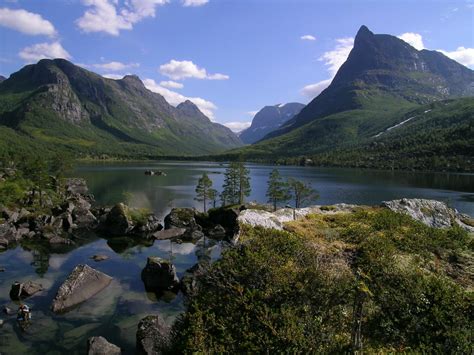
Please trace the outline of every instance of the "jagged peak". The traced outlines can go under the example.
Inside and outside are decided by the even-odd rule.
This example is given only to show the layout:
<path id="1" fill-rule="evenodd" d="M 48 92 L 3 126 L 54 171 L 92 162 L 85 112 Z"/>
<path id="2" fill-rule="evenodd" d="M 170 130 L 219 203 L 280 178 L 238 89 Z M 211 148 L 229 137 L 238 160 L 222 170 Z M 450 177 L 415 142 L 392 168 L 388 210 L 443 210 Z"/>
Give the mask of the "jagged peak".
<path id="1" fill-rule="evenodd" d="M 359 39 L 364 38 L 370 37 L 374 35 L 374 33 L 370 31 L 368 27 L 364 25 L 362 25 L 359 29 L 356 35 L 355 40 Z"/>

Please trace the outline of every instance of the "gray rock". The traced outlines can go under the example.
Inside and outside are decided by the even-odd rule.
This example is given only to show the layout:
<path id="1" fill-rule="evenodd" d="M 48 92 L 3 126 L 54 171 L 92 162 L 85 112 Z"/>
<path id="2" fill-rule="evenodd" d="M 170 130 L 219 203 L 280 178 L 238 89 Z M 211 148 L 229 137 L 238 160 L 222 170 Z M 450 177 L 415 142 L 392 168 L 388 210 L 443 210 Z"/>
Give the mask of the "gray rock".
<path id="1" fill-rule="evenodd" d="M 171 229 L 167 229 L 161 230 L 152 234 L 153 238 L 160 240 L 170 239 L 179 238 L 183 236 L 185 234 L 186 230 L 185 228 L 169 228 Z"/>
<path id="2" fill-rule="evenodd" d="M 222 240 L 226 238 L 226 231 L 223 226 L 219 225 L 214 226 L 208 233 L 209 238 L 217 240 Z"/>
<path id="3" fill-rule="evenodd" d="M 100 337 L 92 337 L 88 339 L 88 344 L 87 355 L 121 355 L 121 349 L 117 346 L 113 344 L 108 342 L 104 337 L 98 336 Z"/>
<path id="4" fill-rule="evenodd" d="M 167 352 L 170 346 L 171 331 L 162 318 L 157 315 L 151 315 L 144 318 L 139 322 L 136 335 L 136 346 L 137 354 L 156 355 L 163 354 Z"/>
<path id="5" fill-rule="evenodd" d="M 102 226 L 102 229 L 108 233 L 114 236 L 120 236 L 128 234 L 133 228 L 132 222 L 128 215 L 128 207 L 122 203 L 118 203 L 113 207 L 107 215 L 105 222 Z"/>
<path id="6" fill-rule="evenodd" d="M 69 245 L 74 244 L 72 240 L 55 235 L 48 239 L 50 245 Z"/>
<path id="7" fill-rule="evenodd" d="M 179 286 L 179 281 L 176 274 L 176 270 L 173 264 L 172 264 L 166 260 L 157 257 L 152 256 L 147 258 L 147 264 L 143 270 L 142 269 L 141 277 L 146 289 L 150 291 L 157 291 L 176 290 Z"/>
<path id="8" fill-rule="evenodd" d="M 198 277 L 202 275 L 206 272 L 206 265 L 202 263 L 198 263 L 186 271 L 184 275 L 180 281 L 180 286 L 183 293 L 188 297 L 193 295 L 197 292 L 199 288 Z"/>
<path id="9" fill-rule="evenodd" d="M 88 193 L 88 188 L 85 179 L 79 178 L 68 178 L 65 183 L 66 191 L 68 194 L 77 195 L 87 195 Z"/>
<path id="10" fill-rule="evenodd" d="M 474 232 L 474 226 L 471 226 L 465 222 L 471 217 L 459 213 L 458 211 L 449 207 L 443 202 L 434 200 L 420 199 L 410 199 L 404 198 L 399 200 L 385 201 L 381 204 L 384 206 L 395 212 L 407 214 L 414 219 L 423 223 L 428 226 L 436 228 L 448 228 L 452 226 L 456 223 L 469 232 Z"/>
<path id="11" fill-rule="evenodd" d="M 108 257 L 110 256 L 99 254 L 93 256 L 90 258 L 97 262 L 104 261 L 110 258 Z"/>
<path id="12" fill-rule="evenodd" d="M 76 305 L 85 301 L 101 291 L 110 284 L 113 278 L 84 264 L 80 264 L 74 268 L 74 269 L 65 281 L 60 287 L 52 303 L 52 312 L 62 312 Z"/>
<path id="13" fill-rule="evenodd" d="M 11 299 L 14 300 L 19 300 L 24 299 L 33 295 L 43 290 L 43 288 L 41 284 L 33 282 L 34 281 L 28 281 L 23 283 L 17 282 L 15 282 L 11 287 L 10 294 L 9 294 Z"/>
<path id="14" fill-rule="evenodd" d="M 186 241 L 194 241 L 198 240 L 204 236 L 201 226 L 197 223 L 195 217 L 197 211 L 193 208 L 173 208 L 169 214 L 165 217 L 164 221 L 165 225 L 165 229 L 178 228 L 183 228 L 187 231 L 179 238 Z"/>

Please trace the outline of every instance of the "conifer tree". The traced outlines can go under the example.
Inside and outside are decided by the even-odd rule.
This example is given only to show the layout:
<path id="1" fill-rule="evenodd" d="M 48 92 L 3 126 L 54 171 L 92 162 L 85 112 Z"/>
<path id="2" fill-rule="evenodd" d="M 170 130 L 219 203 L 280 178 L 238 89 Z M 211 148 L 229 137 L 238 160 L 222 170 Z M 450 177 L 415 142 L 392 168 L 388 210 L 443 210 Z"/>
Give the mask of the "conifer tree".
<path id="1" fill-rule="evenodd" d="M 291 178 L 287 180 L 290 188 L 290 191 L 295 202 L 295 208 L 300 208 L 304 203 L 314 201 L 320 197 L 316 190 L 312 188 L 310 183 L 305 183 L 295 179 Z"/>
<path id="2" fill-rule="evenodd" d="M 272 203 L 274 211 L 277 209 L 277 204 L 280 202 L 284 202 L 288 201 L 291 197 L 288 184 L 283 180 L 278 170 L 276 168 L 270 173 L 266 195 L 268 198 L 267 202 Z"/>
<path id="3" fill-rule="evenodd" d="M 208 177 L 207 173 L 203 173 L 202 177 L 198 179 L 198 183 L 196 187 L 196 192 L 197 196 L 195 199 L 198 201 L 203 202 L 203 206 L 204 212 L 207 212 L 207 203 L 208 201 L 212 201 L 215 199 L 215 195 L 216 191 L 212 188 L 212 180 Z"/>
<path id="4" fill-rule="evenodd" d="M 249 170 L 245 166 L 243 162 L 231 162 L 226 170 L 224 180 L 223 190 L 221 195 L 221 199 L 224 205 L 231 204 L 243 204 L 245 201 L 245 197 L 249 196 L 251 191 L 250 183 Z"/>

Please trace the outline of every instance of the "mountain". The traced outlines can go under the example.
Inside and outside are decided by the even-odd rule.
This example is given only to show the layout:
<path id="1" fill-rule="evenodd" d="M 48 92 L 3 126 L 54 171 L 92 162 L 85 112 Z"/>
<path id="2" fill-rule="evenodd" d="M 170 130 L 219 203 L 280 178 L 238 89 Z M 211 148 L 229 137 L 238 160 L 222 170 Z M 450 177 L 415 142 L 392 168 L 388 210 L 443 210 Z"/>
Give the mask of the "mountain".
<path id="1" fill-rule="evenodd" d="M 63 59 L 40 60 L 37 64 L 25 66 L 0 84 L 0 124 L 50 149 L 66 149 L 80 155 L 148 155 L 152 156 L 169 155 L 190 155 L 214 153 L 243 144 L 230 129 L 210 121 L 190 100 L 174 108 L 162 96 L 147 90 L 138 76 L 128 75 L 120 80 L 108 79 L 77 66 Z"/>
<path id="2" fill-rule="evenodd" d="M 266 138 L 274 137 L 288 132 L 305 124 L 336 113 L 360 109 L 384 112 L 397 108 L 410 107 L 443 99 L 474 95 L 474 72 L 439 52 L 426 50 L 419 51 L 397 37 L 383 34 L 373 34 L 366 26 L 362 26 L 355 37 L 354 46 L 346 61 L 339 70 L 329 87 L 307 105 L 300 113 L 281 128 L 269 134 Z"/>
<path id="3" fill-rule="evenodd" d="M 305 105 L 298 103 L 289 103 L 285 104 L 281 104 L 272 106 L 266 106 L 259 111 L 253 118 L 251 126 L 242 132 L 239 136 L 242 141 L 247 144 L 251 144 L 257 142 L 269 133 L 277 129 L 300 112 Z"/>
<path id="4" fill-rule="evenodd" d="M 426 50 L 419 51 L 394 36 L 373 34 L 363 25 L 355 38 L 354 46 L 347 60 L 341 67 L 329 87 L 313 100 L 295 117 L 257 143 L 225 154 L 227 158 L 237 155 L 255 159 L 291 161 L 298 158 L 311 156 L 314 162 L 330 165 L 352 166 L 354 162 L 347 158 L 343 163 L 338 154 L 349 156 L 351 152 L 361 152 L 360 166 L 385 166 L 395 159 L 403 159 L 403 146 L 396 143 L 406 134 L 413 134 L 404 127 L 423 130 L 427 126 L 434 136 L 445 138 L 443 153 L 449 161 L 456 161 L 456 148 L 451 140 L 440 131 L 448 132 L 450 123 L 456 121 L 456 127 L 472 127 L 474 114 L 472 103 L 474 92 L 474 72 L 440 53 Z M 429 105 L 436 102 L 449 104 L 450 110 L 443 110 L 436 121 L 430 121 L 430 116 L 416 124 L 401 124 L 419 110 L 430 110 Z M 369 159 L 392 159 L 392 161 L 368 162 L 369 156 L 365 148 L 381 140 L 394 151 L 382 158 L 380 154 Z M 422 162 L 421 153 L 428 159 L 431 153 L 419 134 L 412 142 L 413 147 L 422 149 L 415 160 Z M 458 132 L 458 143 L 470 144 L 469 130 Z M 463 169 L 474 171 L 469 154 L 464 156 Z M 401 134 L 378 134 L 396 126 L 391 131 Z M 429 168 L 424 163 L 414 164 L 414 168 Z M 436 143 L 429 139 L 432 146 Z"/>
<path id="5" fill-rule="evenodd" d="M 3 76 L 1 74 L 0 77 L 0 83 L 4 81 L 5 80 L 7 79 Z"/>

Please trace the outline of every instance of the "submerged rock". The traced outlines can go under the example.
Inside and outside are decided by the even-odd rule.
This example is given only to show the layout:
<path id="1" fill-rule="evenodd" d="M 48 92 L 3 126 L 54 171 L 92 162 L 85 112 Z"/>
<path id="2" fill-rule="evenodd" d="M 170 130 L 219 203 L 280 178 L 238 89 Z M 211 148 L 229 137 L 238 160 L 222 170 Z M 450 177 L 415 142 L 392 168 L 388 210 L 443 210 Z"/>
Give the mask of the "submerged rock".
<path id="1" fill-rule="evenodd" d="M 407 214 L 414 219 L 423 223 L 428 226 L 436 228 L 448 228 L 452 226 L 456 223 L 464 229 L 471 232 L 474 232 L 474 225 L 469 225 L 470 217 L 460 213 L 455 209 L 448 207 L 446 203 L 434 200 L 420 199 L 410 199 L 404 198 L 399 200 L 385 201 L 381 204 L 384 206 L 395 212 Z"/>
<path id="2" fill-rule="evenodd" d="M 147 258 L 147 264 L 143 270 L 141 274 L 142 281 L 144 282 L 145 288 L 149 291 L 160 291 L 173 290 L 177 289 L 179 285 L 179 281 L 176 274 L 176 270 L 174 265 L 168 261 L 157 257 L 152 256 Z"/>
<path id="3" fill-rule="evenodd" d="M 169 228 L 171 229 L 166 229 L 153 233 L 153 238 L 160 240 L 170 239 L 179 238 L 183 236 L 186 232 L 186 228 Z"/>
<path id="4" fill-rule="evenodd" d="M 136 348 L 137 354 L 141 354 L 154 355 L 166 353 L 170 346 L 170 329 L 159 315 L 150 315 L 141 320 L 138 325 L 136 337 Z"/>
<path id="5" fill-rule="evenodd" d="M 104 261 L 110 258 L 109 257 L 109 256 L 101 254 L 98 254 L 93 256 L 90 258 L 97 262 Z"/>
<path id="6" fill-rule="evenodd" d="M 98 337 L 92 337 L 88 339 L 88 343 L 87 354 L 90 355 L 121 355 L 121 349 L 117 346 L 113 344 L 108 342 L 104 337 L 100 336 Z"/>
<path id="7" fill-rule="evenodd" d="M 27 281 L 23 283 L 17 282 L 15 282 L 11 287 L 10 294 L 9 294 L 11 299 L 14 300 L 19 300 L 24 299 L 33 295 L 43 290 L 43 288 L 41 284 L 33 282 L 34 281 Z"/>
<path id="8" fill-rule="evenodd" d="M 108 286 L 113 278 L 84 264 L 80 264 L 74 268 L 74 269 L 65 281 L 60 287 L 52 303 L 52 312 L 62 312 L 90 298 Z"/>

